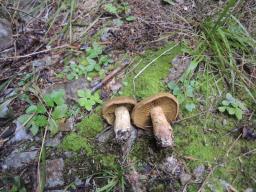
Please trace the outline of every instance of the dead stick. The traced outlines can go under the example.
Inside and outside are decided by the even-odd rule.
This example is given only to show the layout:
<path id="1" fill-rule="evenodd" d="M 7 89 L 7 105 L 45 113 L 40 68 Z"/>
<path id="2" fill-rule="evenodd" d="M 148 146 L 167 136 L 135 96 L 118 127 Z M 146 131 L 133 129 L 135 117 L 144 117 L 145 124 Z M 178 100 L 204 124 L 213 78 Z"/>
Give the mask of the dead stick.
<path id="1" fill-rule="evenodd" d="M 95 92 L 96 91 L 103 86 L 115 76 L 120 72 L 126 68 L 129 64 L 130 63 L 127 63 L 123 64 L 114 70 L 109 74 L 105 77 L 106 78 L 97 84 L 92 88 L 92 92 Z"/>

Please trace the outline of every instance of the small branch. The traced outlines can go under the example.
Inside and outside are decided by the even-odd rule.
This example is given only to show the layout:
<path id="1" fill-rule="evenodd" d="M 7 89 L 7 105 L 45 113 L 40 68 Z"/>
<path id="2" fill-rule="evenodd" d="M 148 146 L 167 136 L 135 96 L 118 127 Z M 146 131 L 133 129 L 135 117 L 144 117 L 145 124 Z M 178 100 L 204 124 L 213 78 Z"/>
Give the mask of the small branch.
<path id="1" fill-rule="evenodd" d="M 70 47 L 70 45 L 66 44 L 59 46 L 49 49 L 47 49 L 40 51 L 31 53 L 26 55 L 16 56 L 12 57 L 0 58 L 0 62 L 2 60 L 13 60 L 18 59 L 25 58 L 40 54 L 45 53 L 59 49 Z"/>

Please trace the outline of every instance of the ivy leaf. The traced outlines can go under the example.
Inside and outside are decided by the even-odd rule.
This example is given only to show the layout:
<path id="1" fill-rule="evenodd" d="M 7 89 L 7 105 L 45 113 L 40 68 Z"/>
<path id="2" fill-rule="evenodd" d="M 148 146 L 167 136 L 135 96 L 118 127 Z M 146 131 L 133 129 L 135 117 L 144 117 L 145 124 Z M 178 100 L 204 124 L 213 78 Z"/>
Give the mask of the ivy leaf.
<path id="1" fill-rule="evenodd" d="M 36 125 L 34 124 L 33 123 L 30 129 L 30 130 L 34 137 L 38 132 L 39 130 L 39 127 Z"/>
<path id="2" fill-rule="evenodd" d="M 32 118 L 34 124 L 39 127 L 43 127 L 47 125 L 48 124 L 48 120 L 46 116 L 42 115 L 37 115 Z"/>
<path id="3" fill-rule="evenodd" d="M 30 105 L 26 110 L 25 112 L 28 114 L 31 114 L 37 112 L 37 106 L 35 105 Z"/>
<path id="4" fill-rule="evenodd" d="M 50 131 L 52 136 L 56 134 L 57 132 L 58 134 L 59 129 L 59 125 L 58 124 L 54 119 L 50 118 L 49 121 L 49 127 L 48 127 Z"/>
<path id="5" fill-rule="evenodd" d="M 187 103 L 185 106 L 185 108 L 188 110 L 186 111 L 192 112 L 195 108 L 196 107 L 194 103 Z"/>
<path id="6" fill-rule="evenodd" d="M 54 110 L 52 114 L 53 119 L 57 119 L 64 118 L 66 115 L 68 108 L 66 104 L 64 104 L 59 106 L 58 106 L 54 108 Z"/>

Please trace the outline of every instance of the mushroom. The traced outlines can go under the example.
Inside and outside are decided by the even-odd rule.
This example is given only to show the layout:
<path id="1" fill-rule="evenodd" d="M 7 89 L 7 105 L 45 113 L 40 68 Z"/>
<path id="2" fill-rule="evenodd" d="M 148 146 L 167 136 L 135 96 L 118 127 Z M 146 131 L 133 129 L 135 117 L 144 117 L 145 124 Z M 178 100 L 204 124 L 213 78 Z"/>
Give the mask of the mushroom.
<path id="1" fill-rule="evenodd" d="M 125 141 L 130 137 L 131 131 L 131 126 L 130 113 L 135 105 L 137 101 L 132 98 L 123 96 L 121 97 L 117 97 L 110 100 L 106 102 L 103 108 L 102 113 L 104 118 L 107 122 L 108 124 L 113 125 L 114 125 L 114 130 L 116 137 L 117 141 Z"/>
<path id="2" fill-rule="evenodd" d="M 178 114 L 179 109 L 179 105 L 176 97 L 169 93 L 160 93 L 145 99 L 141 102 L 137 103 L 133 110 L 132 114 L 132 118 L 133 122 L 137 127 L 145 129 L 152 129 L 153 125 L 153 130 L 157 143 L 162 147 L 168 147 L 173 145 L 173 137 L 172 128 L 170 124 L 171 121 L 175 120 Z"/>

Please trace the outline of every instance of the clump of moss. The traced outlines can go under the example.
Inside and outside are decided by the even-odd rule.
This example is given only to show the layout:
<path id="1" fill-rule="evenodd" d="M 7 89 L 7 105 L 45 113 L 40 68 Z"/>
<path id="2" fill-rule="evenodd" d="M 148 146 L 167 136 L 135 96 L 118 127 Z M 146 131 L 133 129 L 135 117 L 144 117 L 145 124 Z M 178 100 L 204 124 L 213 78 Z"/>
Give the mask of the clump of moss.
<path id="1" fill-rule="evenodd" d="M 75 133 L 72 133 L 68 135 L 63 139 L 61 146 L 61 148 L 65 150 L 70 151 L 78 152 L 83 149 L 89 157 L 93 152 L 93 148 L 87 140 L 86 138 L 82 137 Z"/>
<path id="2" fill-rule="evenodd" d="M 100 109 L 98 108 L 95 113 L 94 113 L 87 117 L 78 124 L 77 125 L 79 132 L 79 134 L 83 136 L 88 138 L 92 138 L 94 137 L 102 130 L 103 126 L 103 122 L 102 118 L 100 114 Z"/>
<path id="3" fill-rule="evenodd" d="M 170 46 L 167 47 L 159 50 L 154 52 L 155 51 L 148 51 L 142 56 L 137 58 L 137 62 L 142 61 L 135 69 L 135 70 L 130 73 L 125 79 L 124 81 L 127 82 L 127 86 L 124 87 L 121 91 L 121 95 L 130 96 L 135 96 L 138 98 L 143 98 L 160 92 L 165 90 L 167 88 L 166 87 L 163 81 L 167 76 L 169 72 L 169 70 L 171 66 L 171 62 L 175 55 L 177 55 L 180 51 L 180 47 L 175 48 L 165 55 L 164 55 L 158 59 L 153 63 L 145 70 L 143 72 L 135 81 L 135 91 L 134 89 L 133 82 L 133 78 L 150 62 L 170 47 Z"/>

